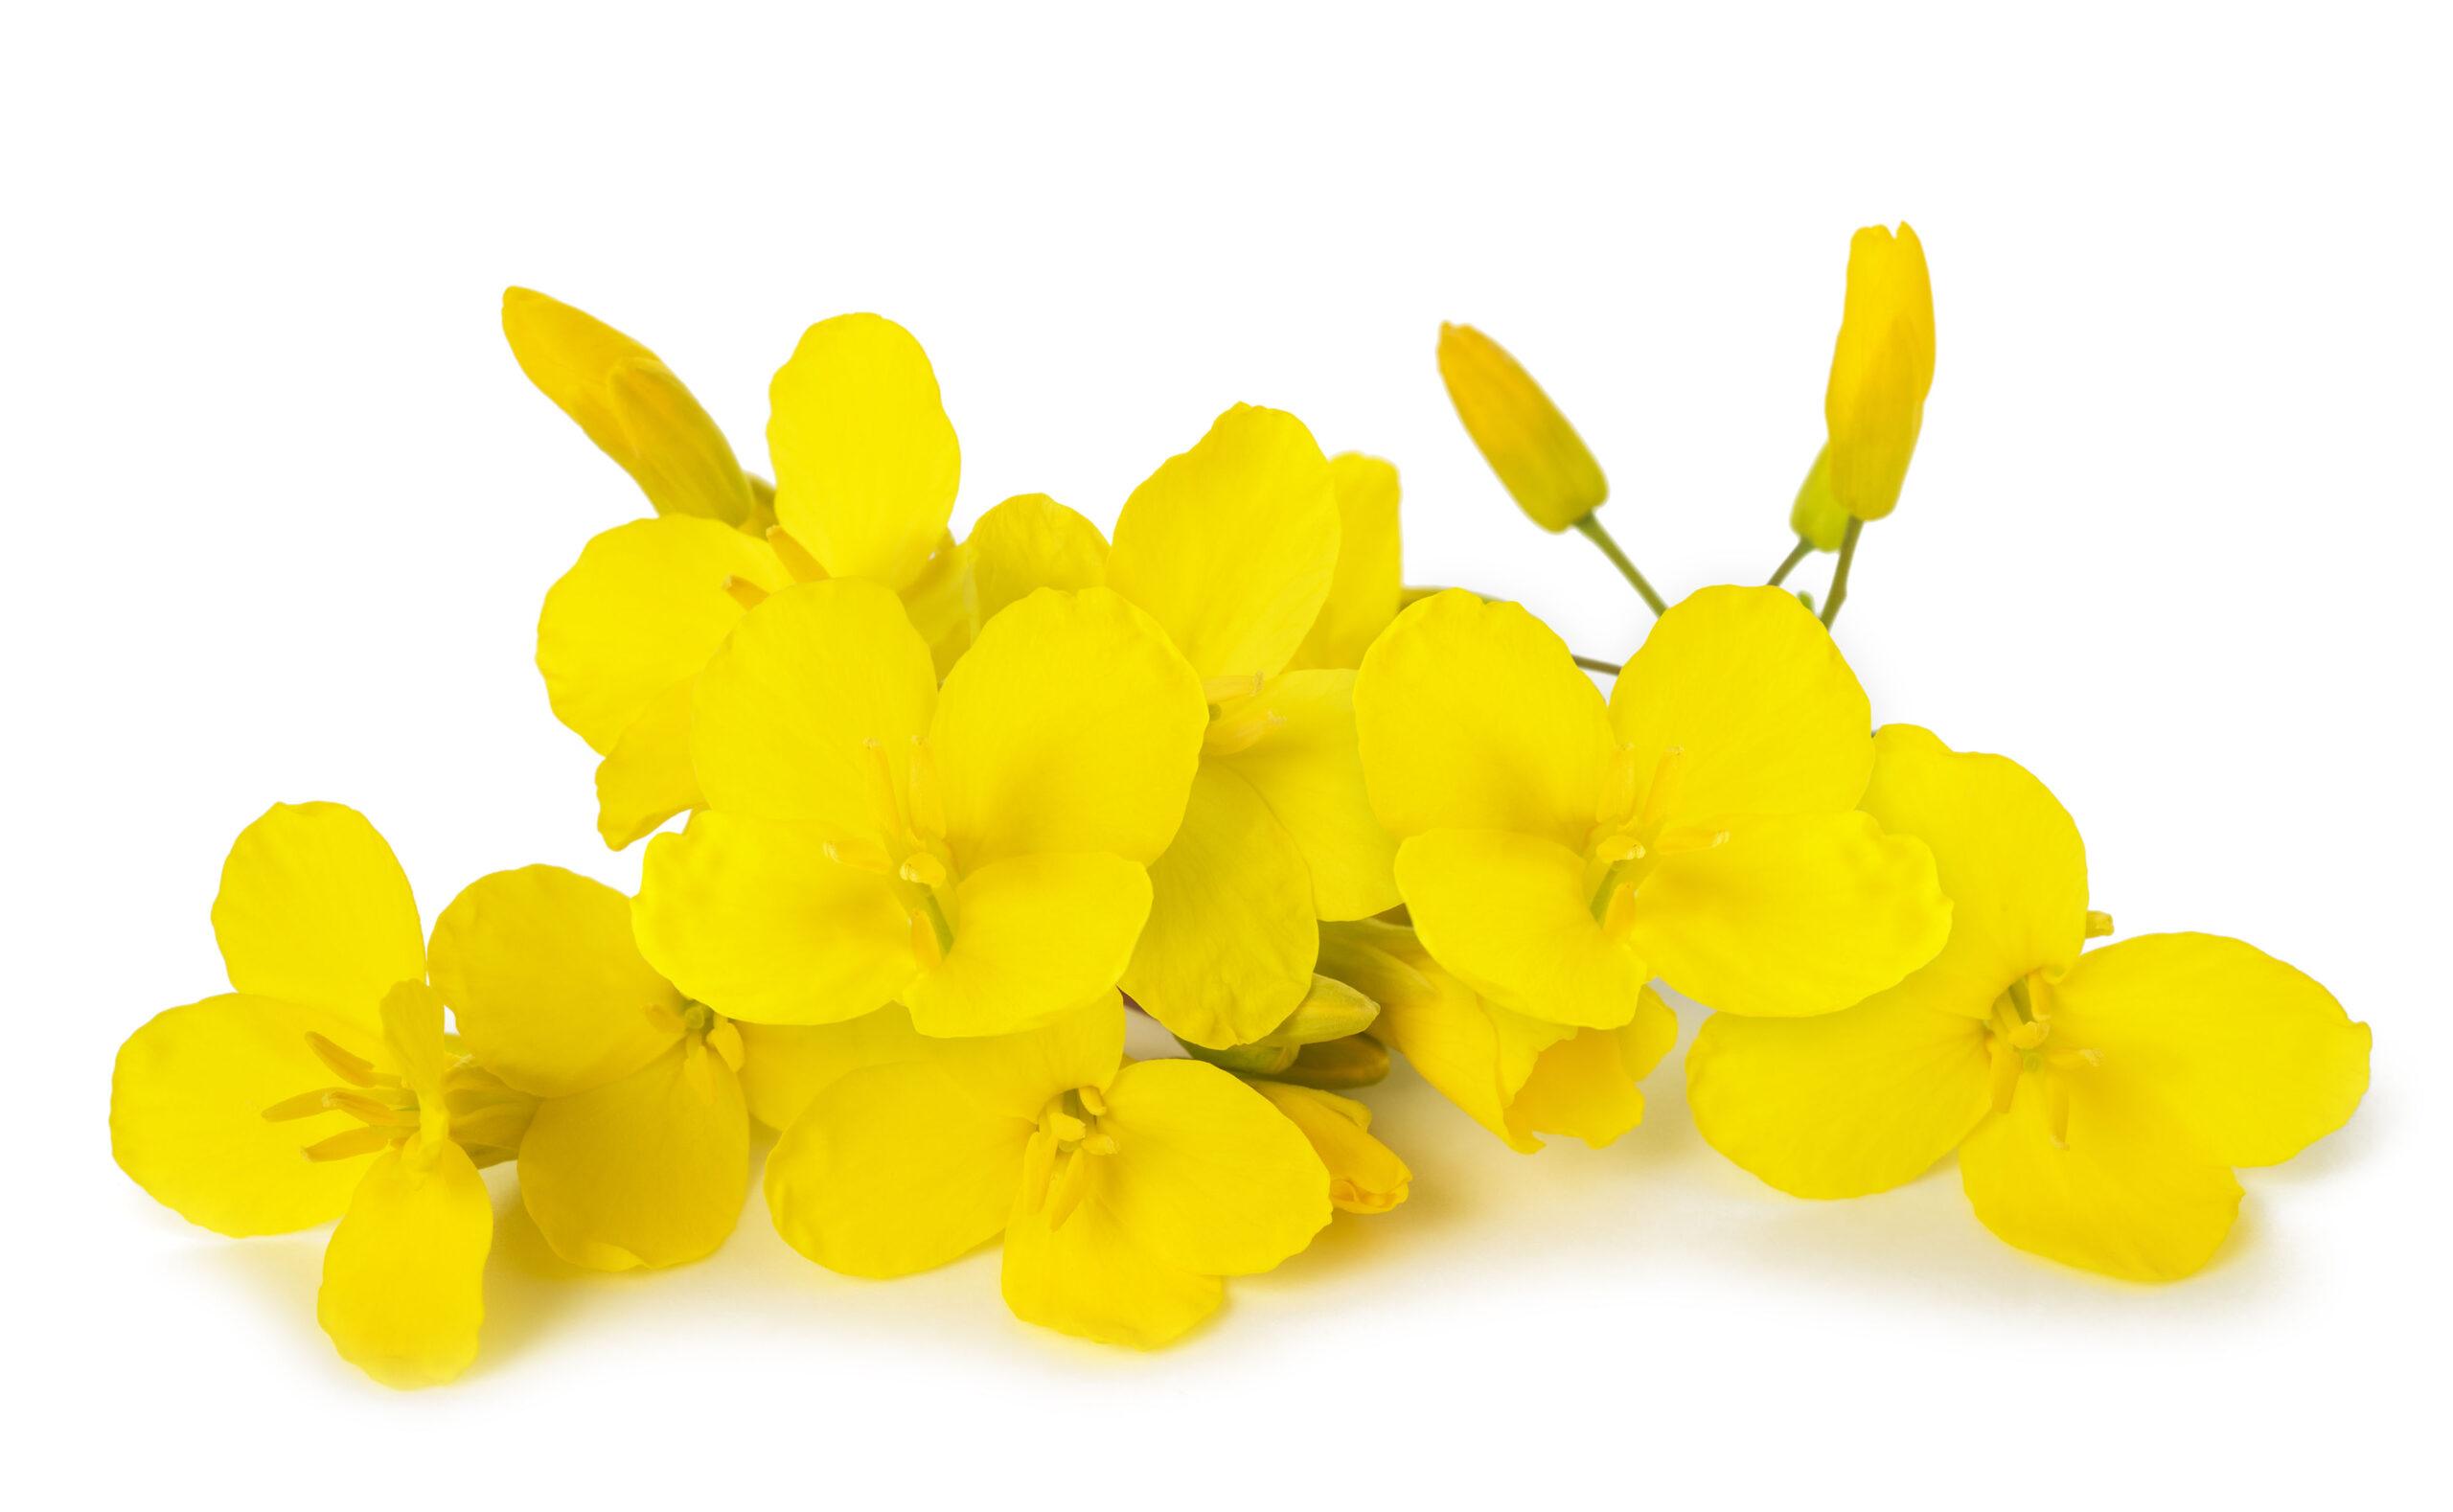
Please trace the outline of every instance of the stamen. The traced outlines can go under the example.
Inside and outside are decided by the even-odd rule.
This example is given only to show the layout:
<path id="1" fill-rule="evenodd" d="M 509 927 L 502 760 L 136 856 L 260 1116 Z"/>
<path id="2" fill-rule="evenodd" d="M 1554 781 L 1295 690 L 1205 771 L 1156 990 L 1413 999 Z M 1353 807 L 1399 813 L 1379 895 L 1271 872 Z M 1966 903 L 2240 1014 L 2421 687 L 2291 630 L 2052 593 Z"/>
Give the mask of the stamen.
<path id="1" fill-rule="evenodd" d="M 1047 1220 L 1051 1228 L 1061 1228 L 1088 1195 L 1093 1171 L 1093 1161 L 1078 1151 L 1068 1154 L 1062 1175 L 1056 1180 L 1048 1210 Z"/>
<path id="2" fill-rule="evenodd" d="M 879 820 L 882 828 L 890 834 L 902 835 L 909 833 L 891 760 L 882 741 L 872 736 L 862 742 L 871 812 Z"/>
<path id="3" fill-rule="evenodd" d="M 766 533 L 767 540 L 795 583 L 808 583 L 825 579 L 828 575 L 822 564 L 794 538 L 779 525 L 770 527 Z"/>
<path id="4" fill-rule="evenodd" d="M 1210 678 L 1204 681 L 1203 690 L 1205 701 L 1214 707 L 1257 695 L 1265 680 L 1262 675 L 1256 672 Z"/>
<path id="5" fill-rule="evenodd" d="M 947 868 L 936 857 L 927 852 L 915 852 L 903 862 L 898 874 L 904 882 L 931 888 L 944 885 L 948 878 Z"/>
<path id="6" fill-rule="evenodd" d="M 941 965 L 944 958 L 935 924 L 923 911 L 915 910 L 908 917 L 908 934 L 911 951 L 921 970 L 931 971 Z"/>
<path id="7" fill-rule="evenodd" d="M 705 1042 L 732 1071 L 739 1072 L 744 1064 L 746 1049 L 740 1032 L 730 1019 L 719 1018 L 704 1037 Z"/>
<path id="8" fill-rule="evenodd" d="M 1595 802 L 1594 822 L 1598 825 L 1614 824 L 1631 818 L 1638 797 L 1637 755 L 1632 747 L 1619 746 L 1613 752 Z"/>
<path id="9" fill-rule="evenodd" d="M 1204 752 L 1208 755 L 1230 756 L 1249 749 L 1287 722 L 1284 716 L 1265 706 L 1259 706 L 1232 717 L 1215 720 L 1208 727 L 1204 738 Z"/>
<path id="10" fill-rule="evenodd" d="M 1062 1143 L 1069 1144 L 1078 1143 L 1088 1135 L 1089 1130 L 1084 1121 L 1063 1111 L 1056 1111 L 1049 1116 L 1047 1126 L 1056 1138 Z"/>
<path id="11" fill-rule="evenodd" d="M 336 1075 L 355 1086 L 365 1088 L 387 1084 L 398 1085 L 397 1079 L 378 1074 L 372 1063 L 345 1049 L 320 1034 L 310 1031 L 305 1036 L 310 1050 Z"/>
<path id="12" fill-rule="evenodd" d="M 657 1033 L 677 1038 L 688 1031 L 687 1020 L 668 1004 L 653 1002 L 646 1005 L 643 1010 L 646 1020 Z"/>
<path id="13" fill-rule="evenodd" d="M 348 1130 L 305 1147 L 302 1153 L 309 1162 L 327 1162 L 375 1153 L 394 1142 L 395 1134 L 390 1129 L 368 1126 Z"/>
<path id="14" fill-rule="evenodd" d="M 1023 1174 L 1024 1207 L 1035 1212 L 1044 1206 L 1057 1155 L 1056 1141 L 1046 1131 L 1041 1131 L 1032 1136 L 1026 1148 Z"/>
<path id="15" fill-rule="evenodd" d="M 735 575 L 727 575 L 721 586 L 745 608 L 754 608 L 769 595 L 765 588 L 754 582 Z"/>
<path id="16" fill-rule="evenodd" d="M 1105 1115 L 1108 1111 L 1103 1095 L 1097 1088 L 1087 1085 L 1075 1088 L 1075 1094 L 1089 1114 L 1094 1117 Z"/>
<path id="17" fill-rule="evenodd" d="M 1080 1149 L 1086 1154 L 1102 1157 L 1115 1155 L 1119 1147 L 1115 1137 L 1110 1134 L 1101 1131 L 1081 1141 Z"/>
<path id="18" fill-rule="evenodd" d="M 313 1116 L 332 1110 L 328 1089 L 317 1088 L 276 1103 L 263 1110 L 261 1116 L 268 1122 L 280 1122 Z"/>
<path id="19" fill-rule="evenodd" d="M 2115 931 L 2114 920 L 2108 912 L 2091 909 L 2085 913 L 2084 937 L 2092 939 L 2111 936 Z"/>
<path id="20" fill-rule="evenodd" d="M 1623 935 L 1634 924 L 1637 912 L 1636 887 L 1633 882 L 1621 882 L 1611 890 L 1600 922 L 1605 936 L 1615 939 Z"/>
<path id="21" fill-rule="evenodd" d="M 335 1088 L 323 1094 L 328 1108 L 345 1112 L 369 1125 L 395 1127 L 414 1126 L 419 1120 L 419 1110 L 413 1105 L 405 1109 L 381 1101 L 363 1092 Z"/>
<path id="22" fill-rule="evenodd" d="M 899 870 L 893 859 L 882 843 L 865 836 L 824 840 L 820 848 L 827 859 L 840 865 L 874 875 L 886 877 L 897 876 Z"/>
<path id="23" fill-rule="evenodd" d="M 2031 1020 L 2021 1024 L 2008 1035 L 2008 1042 L 2013 1047 L 2021 1051 L 2033 1050 L 2049 1037 L 2051 1030 L 2049 1022 Z"/>
<path id="24" fill-rule="evenodd" d="M 2063 1076 L 2047 1076 L 2044 1081 L 2048 1128 L 2052 1141 L 2056 1149 L 2067 1149 L 2070 1119 L 2070 1086 L 2068 1078 Z"/>
<path id="25" fill-rule="evenodd" d="M 1666 806 L 1677 786 L 1677 777 L 1684 764 L 1684 746 L 1671 746 L 1664 750 L 1657 761 L 1637 822 L 1639 828 L 1658 824 L 1663 818 Z"/>

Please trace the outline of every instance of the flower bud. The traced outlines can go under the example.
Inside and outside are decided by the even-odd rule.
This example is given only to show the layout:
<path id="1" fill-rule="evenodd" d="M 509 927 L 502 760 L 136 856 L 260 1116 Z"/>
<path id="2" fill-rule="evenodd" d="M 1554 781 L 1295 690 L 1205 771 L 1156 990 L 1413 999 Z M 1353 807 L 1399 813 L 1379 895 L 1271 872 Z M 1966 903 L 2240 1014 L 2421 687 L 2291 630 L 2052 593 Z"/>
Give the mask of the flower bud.
<path id="1" fill-rule="evenodd" d="M 1573 526 L 1606 501 L 1608 485 L 1597 463 L 1561 411 L 1507 352 L 1471 326 L 1442 325 L 1438 353 L 1440 371 L 1453 402 L 1469 435 L 1525 513 L 1545 529 L 1556 533 Z"/>
<path id="2" fill-rule="evenodd" d="M 1851 243 L 1843 323 L 1836 343 L 1826 394 L 1827 465 L 1829 492 L 1847 514 L 1865 521 L 1882 518 L 1894 508 L 1921 428 L 1922 408 L 1932 382 L 1936 346 L 1931 291 L 1925 257 L 1914 230 L 1903 221 L 1895 234 L 1880 226 L 1859 229 Z"/>

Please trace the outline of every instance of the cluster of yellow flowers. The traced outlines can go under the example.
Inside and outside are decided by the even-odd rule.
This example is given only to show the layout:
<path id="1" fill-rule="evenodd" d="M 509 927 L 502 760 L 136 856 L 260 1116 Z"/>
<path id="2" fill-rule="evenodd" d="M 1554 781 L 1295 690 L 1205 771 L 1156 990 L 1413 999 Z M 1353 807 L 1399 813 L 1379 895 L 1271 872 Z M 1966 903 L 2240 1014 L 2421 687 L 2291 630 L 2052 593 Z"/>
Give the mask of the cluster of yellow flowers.
<path id="1" fill-rule="evenodd" d="M 393 852 L 352 809 L 277 805 L 238 837 L 212 915 L 233 990 L 156 1016 L 120 1052 L 110 1119 L 119 1164 L 162 1203 L 221 1234 L 272 1234 L 332 1222 L 318 1316 L 343 1356 L 393 1386 L 448 1381 L 475 1357 L 493 1213 L 479 1167 L 515 1159 L 526 1211 L 559 1256 L 604 1271 L 689 1263 L 722 1245 L 744 1207 L 756 1124 L 774 1131 L 764 1196 L 782 1237 L 831 1271 L 882 1278 L 937 1267 L 1002 1235 L 1002 1294 L 1016 1317 L 1076 1336 L 1148 1347 L 1175 1340 L 1220 1306 L 1223 1278 L 1273 1269 L 1333 1220 L 1403 1203 L 1412 1176 L 1350 1093 L 1388 1075 L 1391 1054 L 1515 1150 L 1559 1134 L 1604 1146 L 1641 1119 L 1641 1082 L 1677 1040 L 1656 978 L 1711 1010 L 1685 1061 L 1695 1123 L 1713 1147 L 1781 1191 L 1832 1199 L 1899 1186 L 1954 1151 L 1978 1219 L 2018 1248 L 2123 1278 L 2186 1276 L 2222 1242 L 2241 1195 L 2232 1167 L 2278 1162 L 2347 1120 L 2365 1089 L 2370 1035 L 2311 979 L 2235 940 L 2173 933 L 2102 947 L 2073 820 L 2023 768 L 1901 723 L 1881 727 L 1829 632 L 1863 526 L 1892 512 L 1916 441 L 1935 352 L 1923 252 L 1907 227 L 1857 234 L 1819 455 L 1792 516 L 1799 544 L 1771 585 L 1708 587 L 1668 607 L 1598 523 L 1604 475 L 1569 423 L 1505 352 L 1468 327 L 1443 331 L 1438 359 L 1463 423 L 1528 515 L 1600 545 L 1660 615 L 1605 697 L 1561 640 L 1519 605 L 1402 585 L 1395 470 L 1321 447 L 1293 415 L 1237 404 L 1130 494 L 1111 538 L 1046 495 L 1011 497 L 951 536 L 960 454 L 926 354 L 900 326 L 861 313 L 812 327 L 771 384 L 771 485 L 750 472 L 680 380 L 643 346 L 573 308 L 514 288 L 503 320 L 519 365 L 641 487 L 656 514 L 598 535 L 545 598 L 536 652 L 555 714 L 598 751 L 599 829 L 619 849 L 688 813 L 648 846 L 638 897 L 542 864 L 479 878 L 441 911 L 429 939 Z M 1816 547 L 1841 553 L 1821 615 L 1777 582 Z M 1129 1011 L 1172 1033 L 1184 1057 L 1127 1058 Z"/>

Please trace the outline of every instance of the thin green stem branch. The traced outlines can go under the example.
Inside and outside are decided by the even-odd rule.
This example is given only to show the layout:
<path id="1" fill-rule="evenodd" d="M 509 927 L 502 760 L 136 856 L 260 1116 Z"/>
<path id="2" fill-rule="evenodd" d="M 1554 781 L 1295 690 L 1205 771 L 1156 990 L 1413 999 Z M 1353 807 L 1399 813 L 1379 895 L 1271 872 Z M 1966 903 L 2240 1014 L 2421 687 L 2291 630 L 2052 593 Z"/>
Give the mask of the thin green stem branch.
<path id="1" fill-rule="evenodd" d="M 1801 536 L 1794 547 L 1768 580 L 1770 586 L 1780 586 L 1788 576 L 1813 550 L 1812 542 Z"/>
<path id="2" fill-rule="evenodd" d="M 1849 576 L 1864 523 L 1861 519 L 1852 517 L 1845 529 L 1828 596 L 1821 615 L 1822 622 L 1827 629 L 1834 623 L 1846 596 Z"/>
<path id="3" fill-rule="evenodd" d="M 1666 613 L 1666 603 L 1600 524 L 1595 514 L 1589 514 L 1575 523 L 1574 528 L 1593 542 L 1621 573 L 1657 616 Z"/>
<path id="4" fill-rule="evenodd" d="M 1588 656 L 1577 654 L 1571 658 L 1578 667 L 1590 671 L 1616 676 L 1621 672 L 1621 665 Z"/>

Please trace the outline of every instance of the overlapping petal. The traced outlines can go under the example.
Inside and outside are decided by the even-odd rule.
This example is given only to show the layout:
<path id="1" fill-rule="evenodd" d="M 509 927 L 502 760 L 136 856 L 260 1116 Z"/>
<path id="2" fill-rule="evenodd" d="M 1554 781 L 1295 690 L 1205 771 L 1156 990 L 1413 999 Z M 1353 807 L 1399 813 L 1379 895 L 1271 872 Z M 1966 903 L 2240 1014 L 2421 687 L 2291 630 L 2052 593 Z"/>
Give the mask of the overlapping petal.
<path id="1" fill-rule="evenodd" d="M 864 312 L 836 317 L 811 326 L 770 385 L 769 447 L 776 474 L 775 513 L 780 523 L 836 577 L 868 579 L 899 590 L 918 577 L 945 529 L 958 487 L 961 461 L 954 430 L 944 410 L 934 372 L 919 343 L 899 325 Z"/>
<path id="2" fill-rule="evenodd" d="M 721 1056 L 700 1042 L 674 1042 L 637 1070 L 575 1094 L 540 1101 L 519 1150 L 520 1185 L 527 1209 L 554 1251 L 574 1264 L 609 1271 L 676 1265 L 704 1257 L 722 1245 L 738 1221 L 748 1180 L 748 1116 L 739 1080 Z"/>
<path id="3" fill-rule="evenodd" d="M 788 1129 L 817 1094 L 852 1070 L 919 1059 L 935 1042 L 914 1030 L 906 1008 L 890 1003 L 871 1013 L 834 1023 L 814 1025 L 770 1025 L 743 1021 L 733 1026 L 744 1042 L 744 1060 L 739 1074 L 747 1110 L 757 1121 L 778 1132 Z"/>
<path id="4" fill-rule="evenodd" d="M 704 804 L 690 754 L 691 713 L 696 678 L 672 685 L 633 720 L 597 767 L 598 832 L 608 848 L 620 850 L 649 834 L 675 815 Z"/>
<path id="5" fill-rule="evenodd" d="M 1094 523 L 1045 494 L 1026 494 L 1006 499 L 981 515 L 965 542 L 974 594 L 973 608 L 976 621 L 983 625 L 1005 607 L 1042 587 L 1074 590 L 1100 585 L 1105 581 L 1108 542 Z"/>
<path id="6" fill-rule="evenodd" d="M 1372 641 L 1397 615 L 1403 592 L 1397 469 L 1384 460 L 1349 451 L 1331 458 L 1329 466 L 1341 519 L 1341 539 L 1332 584 L 1317 619 L 1289 666 L 1295 668 L 1356 668 Z"/>
<path id="7" fill-rule="evenodd" d="M 1404 841 L 1397 858 L 1397 876 L 1420 940 L 1440 964 L 1498 1005 L 1554 1023 L 1608 1028 L 1627 1023 L 1635 1015 L 1649 974 L 1639 953 L 1608 936 L 1593 916 L 1585 885 L 1585 863 L 1579 856 L 1550 841 L 1502 830 L 1437 830 Z"/>
<path id="8" fill-rule="evenodd" d="M 1161 1258 L 1110 1211 L 1094 1187 L 1061 1225 L 1052 1225 L 1044 1209 L 1032 1206 L 1026 1193 L 1019 1199 L 1005 1229 L 1000 1288 L 1011 1312 L 1021 1320 L 1096 1341 L 1150 1349 L 1174 1341 L 1216 1311 L 1224 1297 L 1219 1276 L 1193 1271 Z"/>
<path id="9" fill-rule="evenodd" d="M 378 1003 L 395 982 L 425 976 L 424 930 L 407 881 L 387 842 L 357 811 L 332 803 L 277 804 L 241 832 L 227 857 L 211 917 L 232 985 L 239 993 L 328 1009 L 376 1030 Z"/>
<path id="10" fill-rule="evenodd" d="M 1320 920 L 1359 919 L 1385 911 L 1400 902 L 1393 871 L 1396 839 L 1379 822 L 1371 807 L 1355 732 L 1351 671 L 1323 670 L 1288 673 L 1271 680 L 1254 699 L 1274 722 L 1269 733 L 1242 750 L 1209 755 L 1204 760 L 1249 782 L 1301 853 L 1309 874 L 1312 905 Z"/>
<path id="11" fill-rule="evenodd" d="M 1222 1069 L 1187 1059 L 1129 1064 L 1109 1086 L 1101 1129 L 1114 1134 L 1120 1152 L 1112 1158 L 1101 1199 L 1122 1226 L 1152 1251 L 1173 1265 L 1213 1275 L 1246 1274 L 1268 1271 L 1305 1247 L 1331 1216 L 1328 1173 L 1302 1132 L 1252 1088 Z"/>
<path id="12" fill-rule="evenodd" d="M 343 1357 L 379 1382 L 399 1388 L 437 1385 L 455 1379 L 474 1359 L 483 1314 L 482 1272 L 492 1237 L 493 1210 L 484 1183 L 467 1155 L 447 1140 L 425 1146 L 397 1146 L 377 1157 L 368 1168 L 326 1250 L 317 1318 Z"/>

